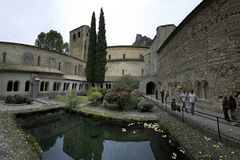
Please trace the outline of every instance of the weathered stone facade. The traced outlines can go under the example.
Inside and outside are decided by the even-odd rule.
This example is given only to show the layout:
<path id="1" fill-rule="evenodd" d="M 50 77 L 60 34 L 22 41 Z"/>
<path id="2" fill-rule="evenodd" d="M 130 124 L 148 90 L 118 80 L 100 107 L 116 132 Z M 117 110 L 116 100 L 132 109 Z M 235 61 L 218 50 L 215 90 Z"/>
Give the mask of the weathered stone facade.
<path id="1" fill-rule="evenodd" d="M 193 89 L 195 90 L 199 98 L 197 105 L 212 110 L 221 110 L 221 106 L 222 96 L 227 95 L 234 95 L 240 93 L 240 30 L 239 26 L 240 22 L 240 0 L 205 0 L 196 8 L 191 12 L 173 32 L 158 50 L 157 63 L 157 74 L 155 78 L 158 90 L 167 89 L 173 97 L 178 97 L 182 89 L 188 90 Z"/>
<path id="2" fill-rule="evenodd" d="M 85 89 L 85 78 L 84 71 L 86 64 L 84 61 L 78 59 L 65 54 L 61 54 L 44 49 L 41 49 L 34 46 L 20 44 L 14 43 L 0 42 L 0 98 L 7 95 L 22 94 L 33 95 L 33 87 L 36 83 L 38 86 L 34 92 L 39 92 L 39 95 L 43 94 L 58 93 L 62 92 L 63 93 L 71 91 L 73 88 L 80 92 Z M 68 83 L 68 87 L 66 86 Z"/>
<path id="3" fill-rule="evenodd" d="M 109 46 L 107 49 L 107 61 L 106 68 L 105 81 L 113 81 L 117 78 L 124 75 L 131 75 L 136 77 L 140 77 L 144 75 L 145 73 L 145 64 L 144 57 L 149 53 L 149 49 L 148 47 L 134 46 Z"/>
<path id="4" fill-rule="evenodd" d="M 87 61 L 88 48 L 89 42 L 89 33 L 90 27 L 86 25 L 81 26 L 71 31 L 70 32 L 69 38 L 70 46 L 70 52 L 71 56 L 72 56 L 84 61 Z"/>

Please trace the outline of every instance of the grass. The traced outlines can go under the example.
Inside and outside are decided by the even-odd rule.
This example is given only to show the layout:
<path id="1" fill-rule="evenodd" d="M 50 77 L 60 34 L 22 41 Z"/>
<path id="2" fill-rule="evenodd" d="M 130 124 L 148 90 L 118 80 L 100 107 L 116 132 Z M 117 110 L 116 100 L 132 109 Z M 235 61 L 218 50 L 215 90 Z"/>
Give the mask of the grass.
<path id="1" fill-rule="evenodd" d="M 77 103 L 78 101 L 77 105 L 84 104 L 88 103 L 89 101 L 87 96 L 77 96 L 78 100 Z M 66 103 L 67 105 L 68 103 L 68 96 L 56 96 L 56 98 L 54 100 Z"/>

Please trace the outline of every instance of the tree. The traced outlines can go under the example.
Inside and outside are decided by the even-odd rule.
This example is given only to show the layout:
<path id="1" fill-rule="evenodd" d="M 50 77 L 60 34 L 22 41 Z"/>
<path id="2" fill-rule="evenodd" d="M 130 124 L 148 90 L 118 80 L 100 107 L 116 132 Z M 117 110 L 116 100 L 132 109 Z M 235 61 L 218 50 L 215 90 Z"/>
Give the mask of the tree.
<path id="1" fill-rule="evenodd" d="M 96 63 L 94 64 L 96 65 L 95 70 L 95 82 L 98 83 L 103 83 L 104 81 L 105 75 L 106 57 L 107 51 L 106 53 L 107 48 L 106 35 L 105 24 L 104 13 L 102 7 L 101 9 L 99 21 L 98 35 L 97 42 Z"/>
<path id="2" fill-rule="evenodd" d="M 52 30 L 51 30 L 47 33 L 41 32 L 38 36 L 36 40 L 35 41 L 35 45 L 38 47 L 48 49 L 57 52 L 67 54 L 69 53 L 69 46 L 67 42 L 65 44 L 63 41 L 62 35 L 56 31 Z"/>
<path id="3" fill-rule="evenodd" d="M 95 68 L 96 50 L 97 37 L 96 32 L 96 25 L 95 12 L 93 12 L 91 21 L 90 34 L 89 40 L 88 55 L 86 67 L 86 77 L 87 81 L 92 83 L 92 85 L 95 81 L 95 77 L 94 76 L 95 72 Z"/>
<path id="4" fill-rule="evenodd" d="M 140 83 L 138 79 L 130 75 L 126 75 L 122 76 L 117 79 L 116 80 L 113 85 L 113 88 L 119 88 L 127 90 L 131 92 L 135 89 L 138 89 L 139 87 L 139 83 Z"/>

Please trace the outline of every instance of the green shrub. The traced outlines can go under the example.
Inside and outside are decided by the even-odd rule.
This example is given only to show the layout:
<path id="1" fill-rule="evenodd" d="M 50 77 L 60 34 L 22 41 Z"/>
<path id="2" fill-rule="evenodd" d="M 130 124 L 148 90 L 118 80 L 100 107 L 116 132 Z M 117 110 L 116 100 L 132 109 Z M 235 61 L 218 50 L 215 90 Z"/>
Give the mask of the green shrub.
<path id="1" fill-rule="evenodd" d="M 16 104 L 20 104 L 24 103 L 24 101 L 23 96 L 17 94 L 15 95 L 14 96 L 14 103 Z"/>
<path id="2" fill-rule="evenodd" d="M 24 96 L 23 99 L 24 103 L 31 104 L 33 102 L 33 98 L 30 96 Z"/>
<path id="3" fill-rule="evenodd" d="M 113 87 L 114 88 L 123 88 L 120 90 L 126 90 L 130 92 L 134 90 L 134 89 L 138 89 L 139 87 L 139 80 L 138 80 L 134 77 L 130 75 L 127 75 L 123 76 L 119 78 L 114 82 Z"/>
<path id="4" fill-rule="evenodd" d="M 11 104 L 15 103 L 14 98 L 14 97 L 10 95 L 5 98 L 5 103 L 10 104 Z"/>
<path id="5" fill-rule="evenodd" d="M 117 104 L 118 104 L 119 107 L 123 107 L 127 102 L 129 97 L 129 92 L 125 91 L 117 90 L 111 89 L 113 90 L 109 90 L 106 94 L 104 98 L 108 103 Z"/>
<path id="6" fill-rule="evenodd" d="M 92 87 L 88 90 L 87 95 L 88 96 L 89 96 L 94 92 L 98 91 L 99 90 L 95 87 Z"/>
<path id="7" fill-rule="evenodd" d="M 71 108 L 75 108 L 77 106 L 78 102 L 78 98 L 76 92 L 77 91 L 72 90 L 74 91 L 70 91 L 72 92 L 68 95 L 68 107 Z"/>
<path id="8" fill-rule="evenodd" d="M 138 109 L 142 111 L 150 111 L 154 106 L 154 104 L 150 101 L 146 99 L 141 99 L 138 104 Z"/>
<path id="9" fill-rule="evenodd" d="M 140 100 L 140 98 L 131 94 L 128 99 L 127 103 L 124 107 L 124 109 L 130 110 L 133 109 L 137 109 L 139 100 Z"/>
<path id="10" fill-rule="evenodd" d="M 94 92 L 93 92 L 90 94 L 88 94 L 88 98 L 90 102 L 94 105 L 98 105 L 101 104 L 102 100 L 102 94 L 100 92 L 96 91 Z"/>

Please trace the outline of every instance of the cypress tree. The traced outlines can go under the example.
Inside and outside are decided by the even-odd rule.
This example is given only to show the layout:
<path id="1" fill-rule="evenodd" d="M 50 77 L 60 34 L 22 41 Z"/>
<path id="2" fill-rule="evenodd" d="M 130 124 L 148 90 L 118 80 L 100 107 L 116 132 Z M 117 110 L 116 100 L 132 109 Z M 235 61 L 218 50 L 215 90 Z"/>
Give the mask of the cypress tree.
<path id="1" fill-rule="evenodd" d="M 92 85 L 93 85 L 95 81 L 94 72 L 95 74 L 95 69 L 96 49 L 97 38 L 96 31 L 96 25 L 95 12 L 93 12 L 91 22 L 90 33 L 89 42 L 88 51 L 88 55 L 86 67 L 86 77 L 87 81 L 92 83 Z"/>
<path id="2" fill-rule="evenodd" d="M 95 82 L 99 84 L 104 82 L 105 75 L 106 57 L 107 51 L 106 53 L 107 48 L 106 35 L 105 25 L 104 14 L 102 7 L 101 9 L 99 21 L 98 35 L 97 42 L 96 63 L 95 72 Z"/>

